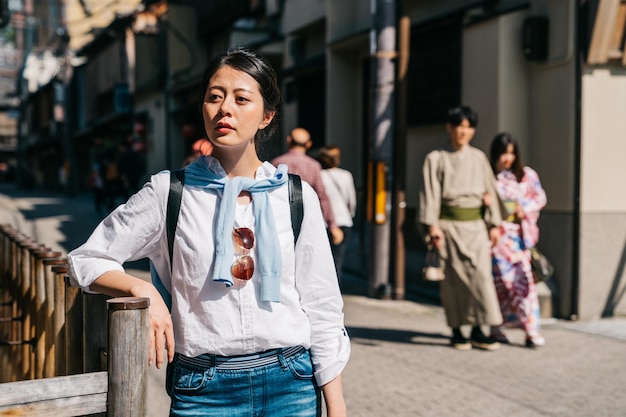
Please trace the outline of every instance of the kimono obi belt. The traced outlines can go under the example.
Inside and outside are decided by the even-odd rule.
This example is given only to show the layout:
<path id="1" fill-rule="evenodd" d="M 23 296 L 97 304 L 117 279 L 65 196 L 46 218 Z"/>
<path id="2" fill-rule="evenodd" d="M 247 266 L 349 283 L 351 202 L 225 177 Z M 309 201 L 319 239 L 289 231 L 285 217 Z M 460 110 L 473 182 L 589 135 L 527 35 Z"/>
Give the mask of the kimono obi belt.
<path id="1" fill-rule="evenodd" d="M 513 200 L 504 200 L 503 203 L 507 211 L 508 216 L 506 219 L 507 222 L 515 222 L 516 218 L 515 214 L 515 210 L 517 202 Z"/>
<path id="2" fill-rule="evenodd" d="M 443 205 L 440 210 L 440 214 L 439 218 L 444 220 L 465 221 L 471 221 L 482 220 L 482 211 L 481 207 L 472 208 L 468 208 L 448 206 Z"/>

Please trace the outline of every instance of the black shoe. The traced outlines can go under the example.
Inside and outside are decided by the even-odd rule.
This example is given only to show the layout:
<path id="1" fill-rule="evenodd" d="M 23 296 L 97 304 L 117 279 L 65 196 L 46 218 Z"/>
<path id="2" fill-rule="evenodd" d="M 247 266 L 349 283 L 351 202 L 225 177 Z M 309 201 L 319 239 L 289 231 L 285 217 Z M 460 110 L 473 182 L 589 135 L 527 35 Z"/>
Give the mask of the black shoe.
<path id="1" fill-rule="evenodd" d="M 451 346 L 458 350 L 470 350 L 472 346 L 469 342 L 469 340 L 463 336 L 459 329 L 453 329 L 453 334 L 451 338 Z"/>
<path id="2" fill-rule="evenodd" d="M 472 328 L 471 337 L 471 344 L 473 347 L 485 350 L 489 350 L 489 351 L 498 349 L 500 347 L 500 343 L 496 340 L 490 337 L 484 335 L 480 327 L 477 326 Z"/>
<path id="3" fill-rule="evenodd" d="M 538 333 L 531 335 L 527 335 L 525 346 L 531 348 L 535 348 L 540 347 L 545 345 L 545 339 L 539 334 Z"/>

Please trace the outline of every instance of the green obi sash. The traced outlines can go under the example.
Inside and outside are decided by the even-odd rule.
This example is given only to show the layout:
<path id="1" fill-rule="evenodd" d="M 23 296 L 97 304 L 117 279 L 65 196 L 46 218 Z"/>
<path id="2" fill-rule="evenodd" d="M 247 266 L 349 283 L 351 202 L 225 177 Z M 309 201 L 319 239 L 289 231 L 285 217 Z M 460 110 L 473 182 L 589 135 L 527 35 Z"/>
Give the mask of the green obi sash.
<path id="1" fill-rule="evenodd" d="M 471 221 L 482 220 L 482 213 L 480 207 L 472 208 L 467 208 L 448 206 L 442 206 L 440 212 L 439 218 L 444 220 L 465 221 Z"/>

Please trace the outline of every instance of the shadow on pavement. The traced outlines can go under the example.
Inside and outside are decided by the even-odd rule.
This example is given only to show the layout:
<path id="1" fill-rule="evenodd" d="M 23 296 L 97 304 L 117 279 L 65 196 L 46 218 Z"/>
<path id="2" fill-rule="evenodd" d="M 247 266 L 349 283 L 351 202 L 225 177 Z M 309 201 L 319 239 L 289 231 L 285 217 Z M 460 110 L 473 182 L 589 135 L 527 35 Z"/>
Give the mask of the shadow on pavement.
<path id="1" fill-rule="evenodd" d="M 405 343 L 419 345 L 441 345 L 441 341 L 448 342 L 449 336 L 439 333 L 433 333 L 395 329 L 381 328 L 351 327 L 347 325 L 346 329 L 353 343 L 357 343 L 365 345 L 372 344 L 376 341 L 392 342 L 397 343 Z M 432 343 L 427 340 L 433 340 Z"/>

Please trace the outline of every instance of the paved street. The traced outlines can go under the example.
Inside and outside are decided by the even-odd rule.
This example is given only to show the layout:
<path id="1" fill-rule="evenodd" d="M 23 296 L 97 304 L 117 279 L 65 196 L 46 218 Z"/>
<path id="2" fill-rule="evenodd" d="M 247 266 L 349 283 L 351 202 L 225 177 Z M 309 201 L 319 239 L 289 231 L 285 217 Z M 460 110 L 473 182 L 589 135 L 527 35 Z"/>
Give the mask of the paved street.
<path id="1" fill-rule="evenodd" d="M 448 332 L 441 307 L 436 303 L 411 295 L 407 301 L 378 300 L 364 296 L 366 283 L 365 277 L 350 273 L 343 281 L 346 326 L 352 339 L 352 358 L 344 373 L 344 388 L 350 416 L 504 416 L 513 417 L 556 416 L 579 417 L 626 417 L 626 318 L 622 317 L 591 322 L 545 320 L 542 332 L 547 341 L 547 346 L 534 350 L 523 347 L 524 335 L 519 331 L 510 332 L 512 343 L 494 352 L 474 350 L 460 352 L 448 347 Z M 0 222 L 9 223 L 56 250 L 66 252 L 84 241 L 98 220 L 87 194 L 69 200 L 58 195 L 19 191 L 8 185 L 0 185 Z M 168 399 L 163 388 L 163 372 L 151 368 L 149 383 L 149 417 L 167 416 Z M 144 264 L 129 265 L 137 275 L 147 276 Z M 408 252 L 407 265 L 413 265 L 412 259 L 419 254 Z M 414 275 L 418 271 L 408 270 L 406 275 Z M 407 288 L 408 295 L 416 293 Z"/>

